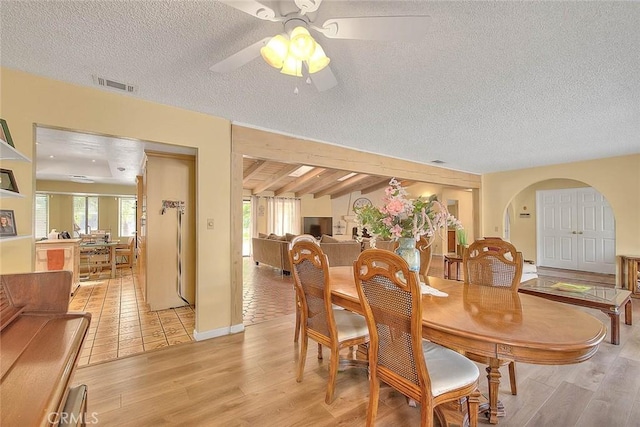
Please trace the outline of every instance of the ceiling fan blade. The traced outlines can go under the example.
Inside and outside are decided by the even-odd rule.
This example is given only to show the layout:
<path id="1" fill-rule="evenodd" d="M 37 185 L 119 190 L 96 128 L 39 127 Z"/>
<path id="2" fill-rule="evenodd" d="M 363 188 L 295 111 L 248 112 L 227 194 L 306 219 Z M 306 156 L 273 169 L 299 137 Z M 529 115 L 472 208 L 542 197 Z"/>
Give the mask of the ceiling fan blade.
<path id="1" fill-rule="evenodd" d="M 210 67 L 210 70 L 219 73 L 226 73 L 234 70 L 242 66 L 260 56 L 260 50 L 272 37 L 267 37 L 245 48 Z"/>
<path id="2" fill-rule="evenodd" d="M 429 16 L 384 16 L 380 17 L 364 17 L 342 18 L 329 19 L 323 23 L 321 28 L 312 27 L 329 38 L 346 39 L 373 40 L 414 40 L 426 36 L 428 28 Z"/>
<path id="3" fill-rule="evenodd" d="M 227 5 L 241 11 L 260 19 L 275 22 L 279 22 L 283 20 L 283 18 L 276 15 L 275 11 L 270 7 L 257 1 L 249 0 L 219 0 L 219 2 Z"/>
<path id="4" fill-rule="evenodd" d="M 308 75 L 319 92 L 325 91 L 337 85 L 338 84 L 337 80 L 330 67 L 326 66 L 325 68 L 315 73 Z"/>
<path id="5" fill-rule="evenodd" d="M 296 5 L 300 10 L 300 15 L 304 15 L 307 13 L 309 13 L 317 11 L 322 1 L 323 0 L 294 0 L 294 1 Z"/>

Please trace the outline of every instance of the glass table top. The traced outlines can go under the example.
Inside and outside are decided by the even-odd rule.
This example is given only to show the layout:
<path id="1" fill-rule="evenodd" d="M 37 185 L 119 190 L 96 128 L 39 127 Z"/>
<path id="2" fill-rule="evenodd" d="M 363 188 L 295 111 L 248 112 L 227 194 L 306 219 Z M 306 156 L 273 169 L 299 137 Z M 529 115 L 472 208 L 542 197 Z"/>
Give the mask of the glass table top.
<path id="1" fill-rule="evenodd" d="M 577 299 L 588 301 L 609 302 L 613 303 L 621 298 L 628 297 L 629 291 L 623 289 L 584 283 L 562 282 L 557 281 L 537 278 L 528 281 L 520 285 L 519 289 L 532 291 L 554 295 L 561 297 Z"/>

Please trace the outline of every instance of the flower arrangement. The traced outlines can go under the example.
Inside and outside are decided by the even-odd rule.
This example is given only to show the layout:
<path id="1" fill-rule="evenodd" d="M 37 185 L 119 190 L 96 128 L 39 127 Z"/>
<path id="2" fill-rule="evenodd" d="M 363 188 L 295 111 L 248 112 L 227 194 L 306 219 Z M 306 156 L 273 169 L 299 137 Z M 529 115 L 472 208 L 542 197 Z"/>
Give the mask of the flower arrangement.
<path id="1" fill-rule="evenodd" d="M 409 200 L 407 190 L 393 177 L 385 191 L 382 207 L 364 206 L 355 210 L 358 229 L 358 235 L 361 241 L 363 227 L 372 237 L 372 247 L 375 247 L 375 239 L 387 239 L 396 240 L 400 238 L 412 238 L 417 241 L 424 235 L 431 244 L 434 237 L 443 227 L 452 226 L 457 229 L 463 229 L 462 224 L 449 212 L 444 204 L 438 201 L 434 194 L 426 200 L 419 198 Z"/>

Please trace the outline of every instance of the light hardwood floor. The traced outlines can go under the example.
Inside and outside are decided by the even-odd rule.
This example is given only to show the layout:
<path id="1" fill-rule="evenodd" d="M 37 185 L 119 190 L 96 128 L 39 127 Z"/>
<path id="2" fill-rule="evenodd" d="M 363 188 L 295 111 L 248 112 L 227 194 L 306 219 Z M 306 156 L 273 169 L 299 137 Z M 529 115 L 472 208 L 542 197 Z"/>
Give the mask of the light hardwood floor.
<path id="1" fill-rule="evenodd" d="M 89 386 L 89 414 L 101 425 L 136 426 L 147 425 L 234 426 L 360 426 L 365 424 L 368 395 L 367 373 L 363 370 L 353 369 L 338 374 L 335 401 L 330 405 L 323 403 L 328 371 L 328 351 L 324 351 L 325 361 L 317 361 L 314 351 L 309 350 L 303 383 L 295 383 L 295 370 L 299 347 L 293 343 L 294 314 L 289 314 L 246 327 L 244 333 L 169 347 L 79 368 L 74 381 Z M 506 407 L 506 415 L 498 425 L 515 427 L 616 426 L 630 427 L 639 425 L 640 415 L 640 325 L 626 326 L 621 324 L 621 346 L 610 345 L 608 336 L 592 359 L 577 365 L 545 366 L 518 364 L 518 396 L 510 395 L 505 368 L 500 397 Z M 389 388 L 382 388 L 377 426 L 415 426 L 419 424 L 419 409 L 409 407 L 403 397 Z M 608 317 L 598 311 L 586 310 L 609 326 Z M 640 302 L 633 305 L 636 324 L 640 315 Z M 482 377 L 481 390 L 486 393 L 486 381 Z M 435 272 L 439 263 L 434 259 Z"/>

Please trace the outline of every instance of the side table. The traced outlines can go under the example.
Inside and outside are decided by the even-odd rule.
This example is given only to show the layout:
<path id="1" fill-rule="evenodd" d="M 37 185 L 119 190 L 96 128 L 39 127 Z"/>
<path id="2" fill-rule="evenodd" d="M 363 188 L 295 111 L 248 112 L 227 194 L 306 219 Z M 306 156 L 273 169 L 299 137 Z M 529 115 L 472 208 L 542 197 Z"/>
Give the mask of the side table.
<path id="1" fill-rule="evenodd" d="M 444 256 L 444 279 L 452 279 L 451 271 L 451 267 L 455 264 L 456 272 L 455 280 L 460 280 L 460 266 L 462 262 L 463 258 L 455 253 L 449 253 Z"/>

